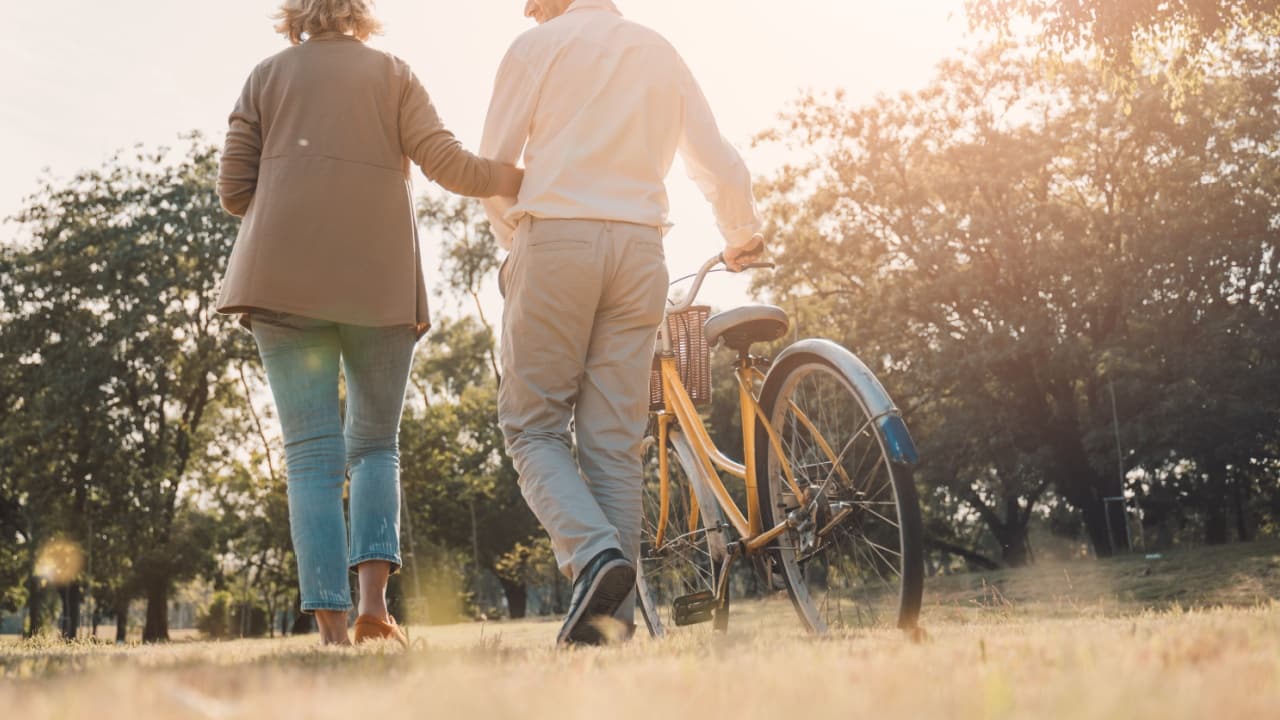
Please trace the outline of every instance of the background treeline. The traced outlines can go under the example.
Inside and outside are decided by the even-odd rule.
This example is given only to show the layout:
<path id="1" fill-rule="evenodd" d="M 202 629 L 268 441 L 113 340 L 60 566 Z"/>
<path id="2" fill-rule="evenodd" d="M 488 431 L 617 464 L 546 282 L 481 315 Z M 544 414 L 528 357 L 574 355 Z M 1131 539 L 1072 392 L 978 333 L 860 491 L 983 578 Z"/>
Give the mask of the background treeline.
<path id="1" fill-rule="evenodd" d="M 927 88 L 854 106 L 837 95 L 802 97 L 758 141 L 786 145 L 795 161 L 759 186 L 780 271 L 757 282 L 759 295 L 790 310 L 799 333 L 842 341 L 874 367 L 905 411 L 924 458 L 919 473 L 934 570 L 1029 563 L 1046 552 L 1111 554 L 1135 544 L 1218 543 L 1280 532 L 1280 25 L 1275 2 L 1170 3 L 985 0 L 971 3 L 971 17 L 991 40 L 943 65 Z M 0 609 L 26 609 L 27 633 L 113 621 L 124 639 L 132 605 L 143 609 L 143 638 L 164 640 L 178 588 L 202 588 L 202 628 L 214 636 L 296 631 L 296 578 L 288 531 L 283 455 L 252 338 L 211 308 L 237 223 L 219 209 L 214 189 L 218 151 L 198 137 L 171 151 L 137 151 L 65 181 L 46 181 L 15 220 L 16 235 L 0 246 Z M 480 288 L 497 270 L 497 251 L 476 204 L 424 196 L 419 211 L 423 232 L 439 241 L 437 325 L 419 350 L 402 429 L 405 570 L 392 586 L 402 614 L 433 623 L 482 614 L 560 611 L 568 593 L 536 524 L 523 503 L 496 424 L 495 318 L 485 317 Z M 736 435 L 735 413 L 710 416 L 717 438 Z M 1032 27 L 1033 39 L 1011 42 L 1008 27 Z"/>

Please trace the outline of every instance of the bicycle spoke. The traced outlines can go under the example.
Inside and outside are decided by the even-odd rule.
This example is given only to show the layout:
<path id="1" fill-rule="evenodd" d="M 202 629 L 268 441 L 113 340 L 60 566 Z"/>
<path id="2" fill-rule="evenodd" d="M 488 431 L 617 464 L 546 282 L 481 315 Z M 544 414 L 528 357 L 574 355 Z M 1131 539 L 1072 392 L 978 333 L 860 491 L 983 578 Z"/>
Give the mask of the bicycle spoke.
<path id="1" fill-rule="evenodd" d="M 784 568 L 797 567 L 796 582 L 803 583 L 817 613 L 827 625 L 878 623 L 882 607 L 896 599 L 903 577 L 902 523 L 892 472 L 874 422 L 848 382 L 835 371 L 815 364 L 796 371 L 797 379 L 785 383 L 773 406 L 771 420 L 781 440 L 783 457 L 769 463 L 769 480 L 775 519 L 800 507 L 799 499 L 788 491 L 778 469 L 782 462 L 789 463 L 806 498 L 811 519 L 803 532 L 792 530 L 777 545 Z M 799 412 L 808 418 L 807 424 L 798 420 Z"/>
<path id="2" fill-rule="evenodd" d="M 900 527 L 897 521 L 891 519 L 873 510 L 861 503 L 857 503 L 860 508 L 873 515 L 884 522 L 888 525 L 896 529 Z M 884 503 L 890 505 L 896 505 L 893 503 Z"/>
<path id="3" fill-rule="evenodd" d="M 712 554 L 709 538 L 712 533 L 723 533 L 719 528 L 689 527 L 691 489 L 677 453 L 671 448 L 664 449 L 669 455 L 668 517 L 661 548 L 654 549 L 659 515 L 662 511 L 657 472 L 658 464 L 655 447 L 646 465 L 645 491 L 641 499 L 644 504 L 643 541 L 650 554 L 642 558 L 639 569 L 645 597 L 640 598 L 643 611 L 656 614 L 665 632 L 674 629 L 673 601 L 679 597 L 707 591 L 715 591 L 718 565 Z"/>

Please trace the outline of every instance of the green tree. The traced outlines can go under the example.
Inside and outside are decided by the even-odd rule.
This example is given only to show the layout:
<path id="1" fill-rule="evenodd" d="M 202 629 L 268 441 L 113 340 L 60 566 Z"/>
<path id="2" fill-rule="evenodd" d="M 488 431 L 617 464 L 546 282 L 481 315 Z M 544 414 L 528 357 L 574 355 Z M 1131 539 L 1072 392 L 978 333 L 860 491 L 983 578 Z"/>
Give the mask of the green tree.
<path id="1" fill-rule="evenodd" d="M 1255 390 L 1280 384 L 1226 336 L 1240 327 L 1213 321 L 1216 300 L 1257 337 L 1276 325 L 1273 309 L 1240 291 L 1244 277 L 1273 293 L 1276 194 L 1257 190 L 1275 177 L 1275 42 L 1237 54 L 1209 79 L 1205 95 L 1175 112 L 1158 81 L 1118 90 L 1093 65 L 1069 60 L 1052 69 L 1013 47 L 995 47 L 943 65 L 937 80 L 925 90 L 851 109 L 840 102 L 805 98 L 765 140 L 783 140 L 811 152 L 812 162 L 784 170 L 765 189 L 782 271 L 764 285 L 789 306 L 798 303 L 806 334 L 828 334 L 851 345 L 883 375 L 923 444 L 926 504 L 953 515 L 957 498 L 982 518 L 1011 564 L 1025 560 L 1025 529 L 1033 507 L 1049 491 L 1079 510 L 1095 550 L 1102 556 L 1121 545 L 1125 519 L 1112 499 L 1126 492 L 1116 471 L 1109 388 L 1114 382 L 1136 450 L 1123 460 L 1126 471 L 1143 462 L 1162 434 L 1165 448 L 1183 458 L 1197 455 L 1192 408 L 1175 401 L 1177 415 L 1169 417 L 1168 383 L 1180 380 L 1200 383 L 1217 400 L 1240 394 L 1225 379 L 1240 378 Z M 1236 460 L 1264 452 L 1255 431 Z M 1192 357 L 1197 354 L 1220 373 L 1197 372 Z M 1250 130 L 1238 140 L 1224 128 L 1233 122 Z M 1217 414 L 1223 427 L 1235 427 L 1240 414 Z M 1266 407 L 1265 392 L 1251 408 Z"/>
<path id="2" fill-rule="evenodd" d="M 1181 488 L 1182 507 L 1199 513 L 1206 542 L 1225 543 L 1230 535 L 1228 514 L 1235 514 L 1237 538 L 1249 538 L 1246 507 L 1275 451 L 1272 440 L 1280 423 L 1280 372 L 1275 351 L 1280 340 L 1277 324 L 1280 283 L 1276 254 L 1280 183 L 1280 78 L 1280 39 L 1272 37 L 1243 45 L 1205 62 L 1206 82 L 1183 102 L 1177 114 L 1166 114 L 1155 152 L 1165 185 L 1151 195 L 1159 230 L 1150 233 L 1139 263 L 1131 264 L 1128 280 L 1133 301 L 1123 360 L 1115 357 L 1118 393 L 1127 399 L 1134 383 L 1163 388 L 1157 401 L 1133 407 L 1142 463 L 1154 474 L 1191 464 L 1195 471 L 1163 474 Z"/>
<path id="3" fill-rule="evenodd" d="M 423 354 L 414 370 L 414 383 L 426 403 L 412 403 L 402 424 L 401 443 L 405 512 L 414 513 L 410 523 L 422 542 L 458 550 L 470 558 L 476 572 L 489 571 L 501 583 L 511 617 L 523 617 L 528 595 L 526 575 L 508 555 L 532 544 L 540 531 L 520 492 L 516 474 L 503 449 L 503 439 L 497 420 L 497 383 L 486 367 L 486 356 L 493 337 L 472 317 L 441 322 L 429 339 L 429 351 Z"/>
<path id="4" fill-rule="evenodd" d="M 1255 33 L 1275 33 L 1280 24 L 1280 5 L 1273 0 L 968 0 L 967 9 L 972 25 L 1000 31 L 1006 36 L 1029 23 L 1036 33 L 1038 42 L 1055 51 L 1097 47 L 1114 64 L 1129 65 L 1146 55 L 1139 46 L 1150 43 L 1174 44 L 1181 50 L 1182 62 L 1193 62 L 1230 38 L 1237 29 Z"/>
<path id="5" fill-rule="evenodd" d="M 401 441 L 407 505 L 418 514 L 411 523 L 427 540 L 439 546 L 465 551 L 477 571 L 489 572 L 500 582 L 511 617 L 524 617 L 528 598 L 528 577 L 536 575 L 527 559 L 541 532 L 520 491 L 517 475 L 504 449 L 504 441 L 497 419 L 497 390 L 500 379 L 495 330 L 483 307 L 482 292 L 499 267 L 497 246 L 477 201 L 457 198 L 443 199 L 427 196 L 419 202 L 419 220 L 427 233 L 441 240 L 440 297 L 450 297 L 466 315 L 438 322 L 429 340 L 429 350 L 420 357 L 412 378 L 425 407 L 407 414 Z"/>
<path id="6" fill-rule="evenodd" d="M 5 412 L 0 418 L 0 464 L 4 469 L 3 515 L 16 541 L 16 556 L 23 558 L 29 621 L 27 633 L 34 636 L 45 627 L 44 602 L 46 580 L 36 575 L 35 565 L 40 547 L 62 535 L 83 548 L 91 543 L 87 532 L 97 518 L 90 501 L 103 495 L 103 488 L 119 465 L 107 449 L 120 439 L 120 429 L 101 410 L 107 406 L 113 361 L 109 340 L 101 330 L 97 307 L 71 300 L 79 295 L 84 278 L 75 272 L 74 262 L 37 237 L 9 246 L 0 265 L 0 306 L 4 321 L 0 328 L 0 363 L 5 364 Z M 64 634 L 72 635 L 79 622 L 79 609 L 84 590 L 84 578 L 75 578 L 66 592 Z M 56 191 L 48 184 L 32 201 L 32 213 L 54 201 Z"/>
<path id="7" fill-rule="evenodd" d="M 66 183 L 47 182 L 17 217 L 29 240 L 1 282 L 7 320 L 3 348 L 28 367 L 16 395 L 25 402 L 13 422 L 30 429 L 33 442 L 9 452 L 27 453 L 18 482 L 62 487 L 58 505 L 30 494 L 17 496 L 30 517 L 66 524 L 84 546 L 83 519 L 94 516 L 88 505 L 98 503 L 129 554 L 130 581 L 119 586 L 143 593 L 147 601 L 146 641 L 167 640 L 167 600 L 173 582 L 201 564 L 187 552 L 196 550 L 203 525 L 182 499 L 208 410 L 236 390 L 226 369 L 233 359 L 250 356 L 251 347 L 214 308 L 215 290 L 239 224 L 220 209 L 214 190 L 218 151 L 193 137 L 179 153 L 138 151 L 133 157 L 116 156 L 102 168 L 83 172 Z"/>
<path id="8" fill-rule="evenodd" d="M 248 623 L 253 616 L 243 608 L 260 607 L 266 618 L 286 617 L 290 603 L 298 600 L 297 566 L 292 546 L 285 471 L 280 436 L 274 432 L 267 385 L 260 362 L 244 361 L 235 370 L 238 382 L 234 404 L 218 408 L 219 416 L 209 427 L 218 435 L 205 443 L 208 448 L 197 471 L 202 479 L 200 502 L 218 516 L 218 568 L 211 576 L 216 591 L 236 590 L 237 620 Z M 247 627 L 235 626 L 227 631 L 234 635 L 247 633 Z M 276 627 L 270 621 L 263 631 L 274 637 Z M 281 625 L 281 634 L 289 633 L 289 625 Z"/>

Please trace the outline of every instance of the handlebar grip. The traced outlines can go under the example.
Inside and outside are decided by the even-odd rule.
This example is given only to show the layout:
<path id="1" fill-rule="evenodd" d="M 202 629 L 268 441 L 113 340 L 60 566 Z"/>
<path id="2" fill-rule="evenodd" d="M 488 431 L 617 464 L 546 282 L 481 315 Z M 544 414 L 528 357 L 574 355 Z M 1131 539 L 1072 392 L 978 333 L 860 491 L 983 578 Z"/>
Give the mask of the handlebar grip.
<path id="1" fill-rule="evenodd" d="M 773 270 L 777 268 L 776 263 L 770 262 L 759 262 L 757 263 L 752 263 L 744 266 L 744 269 L 766 269 Z"/>

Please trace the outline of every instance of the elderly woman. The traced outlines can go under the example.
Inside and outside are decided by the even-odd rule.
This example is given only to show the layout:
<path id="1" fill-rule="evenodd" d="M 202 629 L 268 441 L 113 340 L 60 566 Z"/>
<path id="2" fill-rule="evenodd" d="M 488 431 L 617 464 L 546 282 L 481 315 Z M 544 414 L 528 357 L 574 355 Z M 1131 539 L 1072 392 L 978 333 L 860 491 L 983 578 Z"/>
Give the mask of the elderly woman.
<path id="1" fill-rule="evenodd" d="M 518 169 L 469 154 L 443 125 L 425 90 L 404 61 L 363 44 L 380 27 L 369 0 L 287 0 L 278 14 L 278 29 L 293 45 L 254 68 L 231 115 L 217 188 L 225 210 L 244 218 L 223 283 L 218 311 L 239 314 L 255 337 L 279 414 L 285 445 L 291 530 L 298 565 L 303 611 L 315 613 L 324 644 L 348 644 L 347 619 L 352 606 L 347 571 L 358 573 L 360 596 L 354 641 L 387 637 L 405 644 L 406 638 L 386 609 L 387 578 L 400 567 L 398 426 L 415 344 L 429 324 L 409 172 L 411 160 L 431 179 L 452 192 L 473 197 L 516 196 L 522 177 Z M 350 476 L 350 542 L 343 508 L 344 480 Z M 345 427 L 339 404 L 339 366 L 346 377 Z"/>

